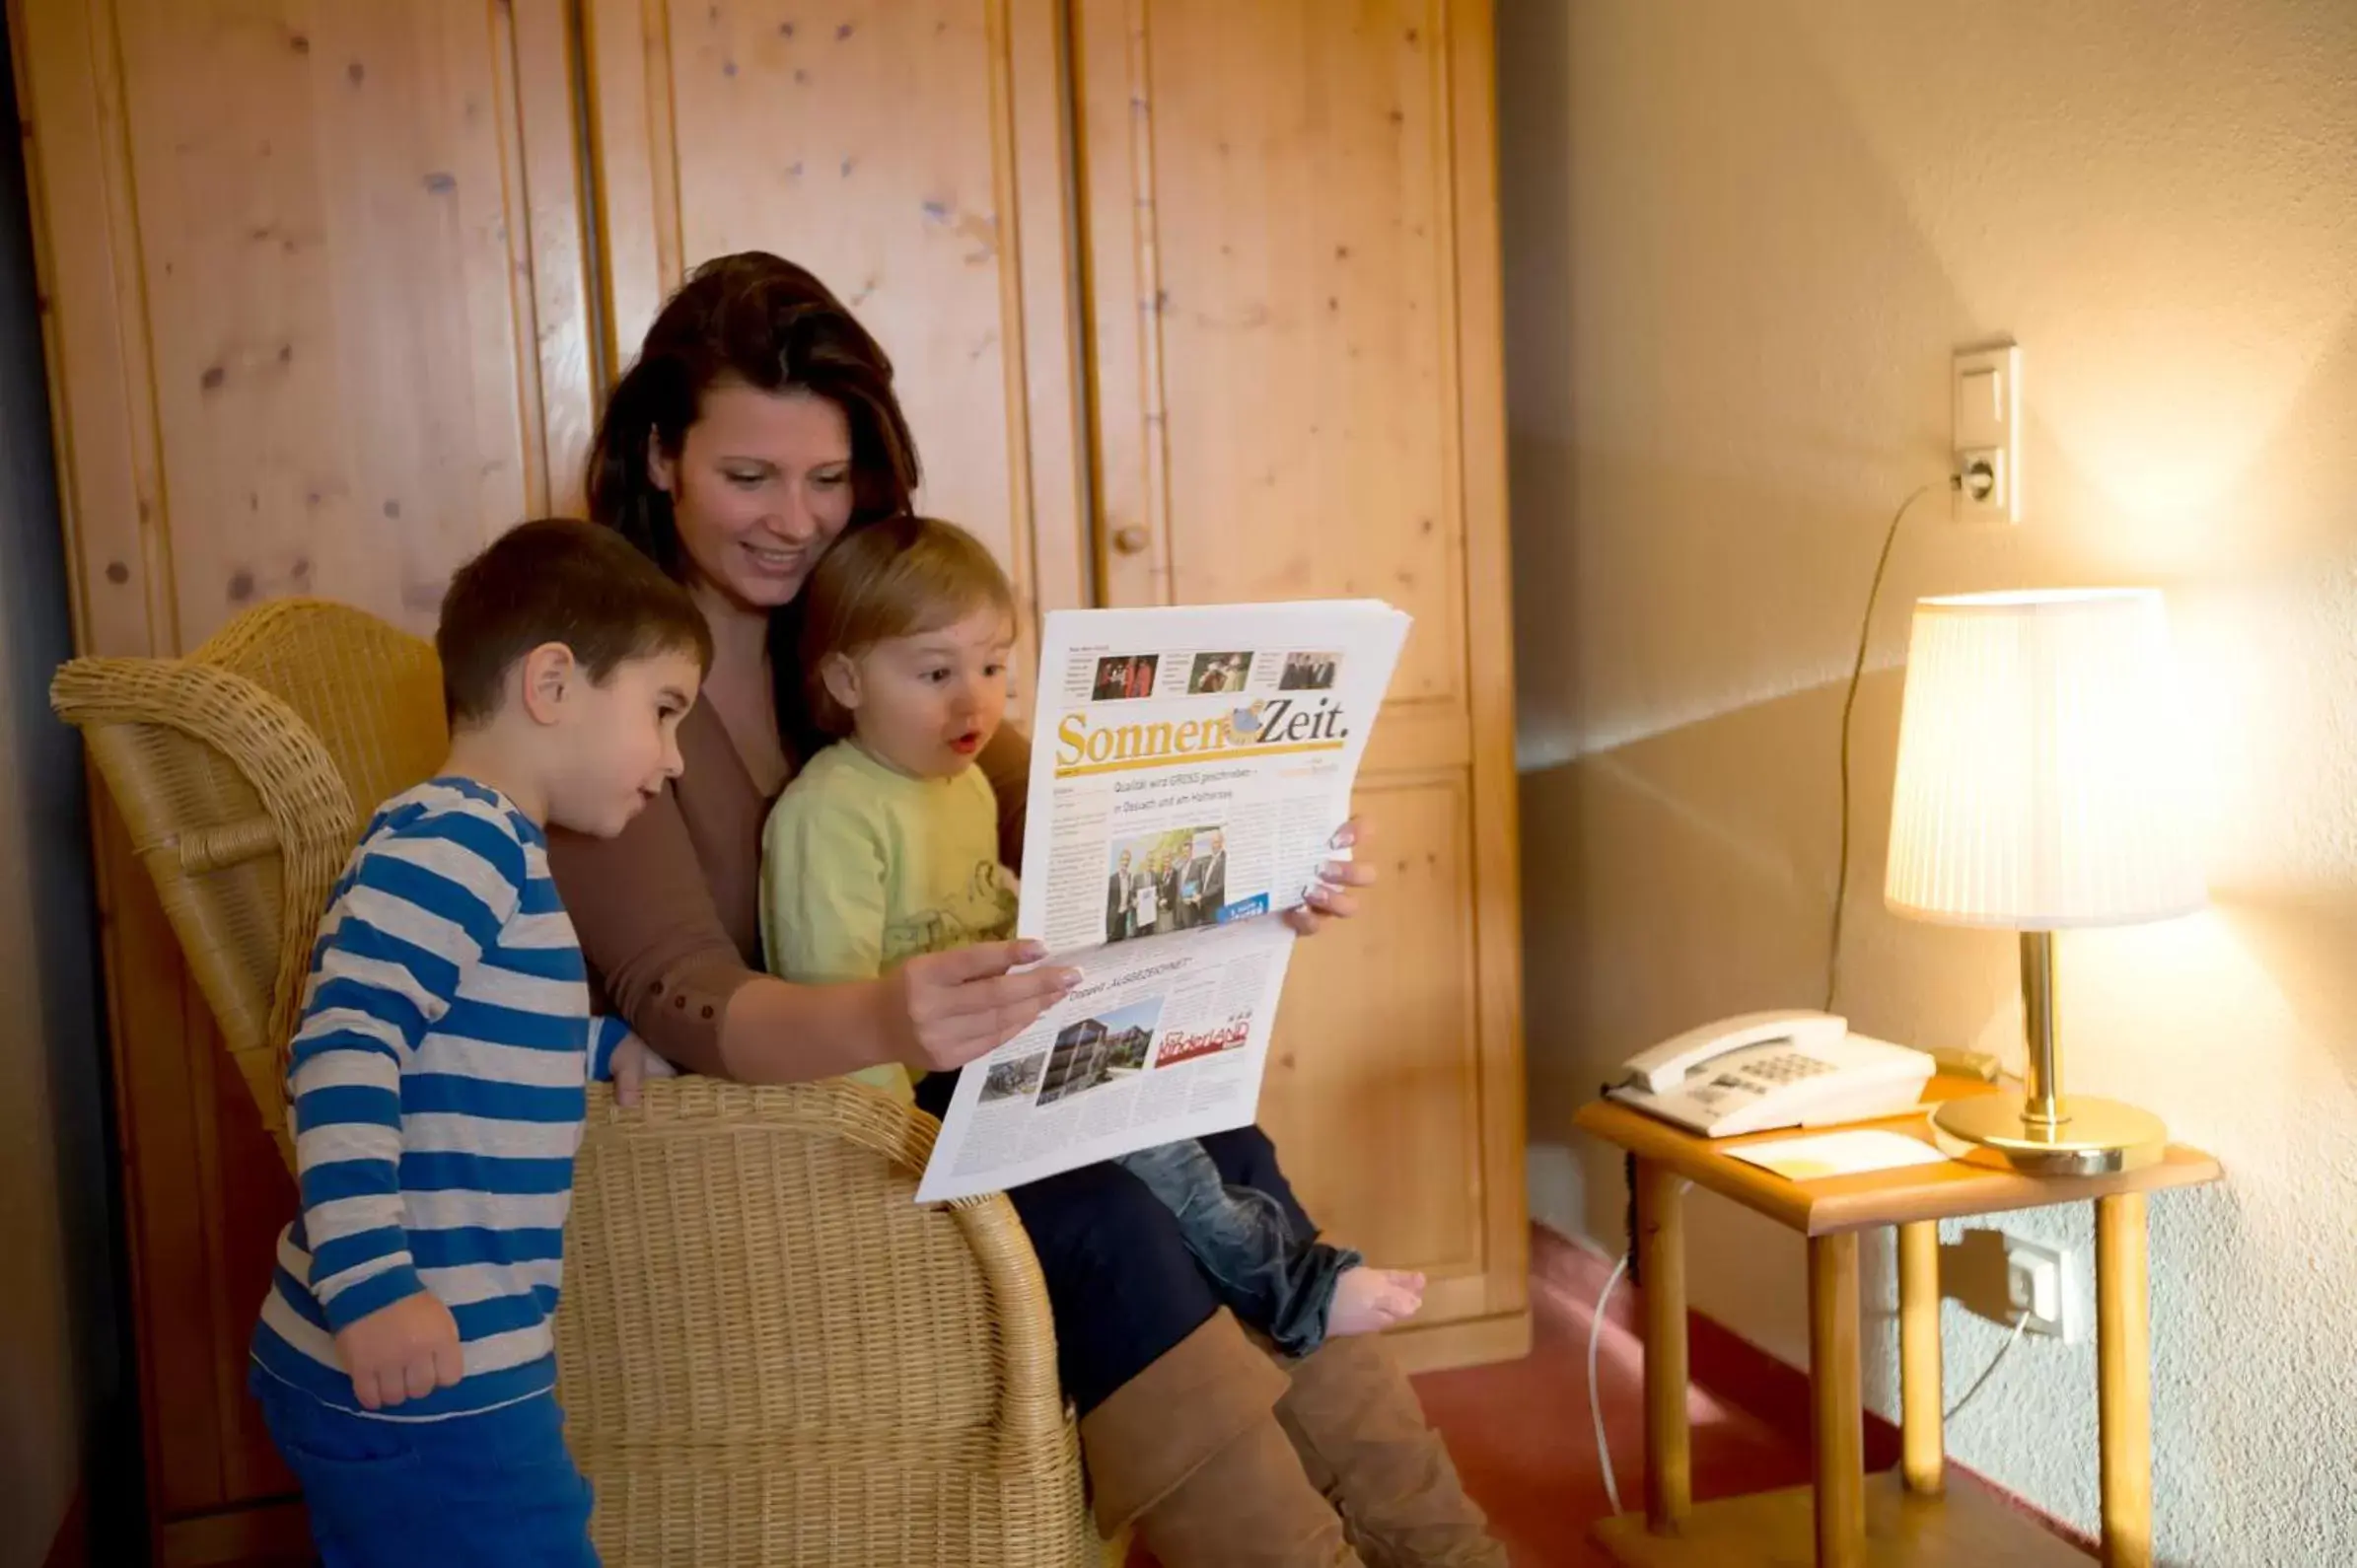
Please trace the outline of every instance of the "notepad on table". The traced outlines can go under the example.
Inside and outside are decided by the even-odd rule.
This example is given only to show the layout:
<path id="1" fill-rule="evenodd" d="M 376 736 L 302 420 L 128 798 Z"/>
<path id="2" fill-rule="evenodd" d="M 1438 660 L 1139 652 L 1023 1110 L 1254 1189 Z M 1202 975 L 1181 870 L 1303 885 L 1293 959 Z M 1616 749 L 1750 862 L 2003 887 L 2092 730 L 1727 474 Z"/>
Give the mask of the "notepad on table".
<path id="1" fill-rule="evenodd" d="M 1946 1158 L 1934 1147 L 1918 1139 L 1884 1130 L 1848 1130 L 1791 1138 L 1728 1148 L 1727 1154 L 1796 1181 L 1938 1163 Z"/>

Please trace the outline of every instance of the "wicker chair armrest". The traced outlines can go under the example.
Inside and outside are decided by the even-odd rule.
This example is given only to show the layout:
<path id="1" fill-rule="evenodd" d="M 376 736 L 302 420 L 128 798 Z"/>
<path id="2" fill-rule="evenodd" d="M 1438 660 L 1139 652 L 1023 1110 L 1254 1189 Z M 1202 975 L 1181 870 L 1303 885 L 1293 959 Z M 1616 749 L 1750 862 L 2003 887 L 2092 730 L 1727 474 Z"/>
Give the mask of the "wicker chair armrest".
<path id="1" fill-rule="evenodd" d="M 189 738 L 217 751 L 252 789 L 262 808 L 262 818 L 202 826 L 162 821 L 130 822 L 134 849 L 153 875 L 163 876 L 153 857 L 167 854 L 181 872 L 197 877 L 276 851 L 282 859 L 279 957 L 267 1012 L 267 1047 L 280 1058 L 298 1021 L 311 936 L 356 830 L 354 804 L 331 758 L 306 724 L 280 699 L 241 675 L 202 664 L 169 660 L 83 658 L 60 667 L 49 687 L 52 710 L 84 732 L 100 773 L 119 801 L 140 798 L 152 780 L 129 776 L 146 765 L 137 747 L 110 745 L 108 732 L 117 727 L 157 727 Z M 229 981 L 206 965 L 193 964 L 196 977 L 217 1015 L 228 1018 L 236 1006 L 213 992 Z M 259 1108 L 285 1154 L 291 1154 L 281 1105 L 264 1102 Z M 194 936 L 166 900 L 184 945 Z"/>
<path id="2" fill-rule="evenodd" d="M 876 1152 L 913 1180 L 922 1175 L 939 1131 L 938 1120 L 865 1085 L 842 1081 L 754 1087 L 693 1075 L 648 1082 L 635 1108 L 620 1107 L 607 1085 L 592 1086 L 589 1112 L 591 1129 L 658 1131 L 667 1125 L 729 1123 L 797 1130 L 837 1139 Z M 1025 1444 L 1052 1441 L 1064 1423 L 1064 1408 L 1051 1314 L 1036 1255 L 1012 1204 L 1002 1192 L 940 1205 L 955 1217 L 982 1274 L 995 1308 L 1007 1355 L 1002 1424 L 1010 1439 Z"/>

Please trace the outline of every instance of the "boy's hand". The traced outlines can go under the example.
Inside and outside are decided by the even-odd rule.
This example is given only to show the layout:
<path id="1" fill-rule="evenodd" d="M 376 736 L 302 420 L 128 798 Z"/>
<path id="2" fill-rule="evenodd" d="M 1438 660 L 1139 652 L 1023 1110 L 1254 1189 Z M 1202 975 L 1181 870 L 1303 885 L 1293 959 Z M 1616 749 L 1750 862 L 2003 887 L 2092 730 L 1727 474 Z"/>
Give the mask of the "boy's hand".
<path id="1" fill-rule="evenodd" d="M 464 1372 L 457 1324 L 448 1307 L 429 1292 L 422 1291 L 385 1307 L 357 1320 L 335 1335 L 335 1343 L 363 1408 L 374 1410 L 459 1384 Z"/>
<path id="2" fill-rule="evenodd" d="M 640 1090 L 648 1080 L 679 1076 L 679 1069 L 634 1034 L 617 1046 L 612 1063 L 612 1078 L 616 1103 L 624 1108 L 634 1108 L 640 1104 Z"/>

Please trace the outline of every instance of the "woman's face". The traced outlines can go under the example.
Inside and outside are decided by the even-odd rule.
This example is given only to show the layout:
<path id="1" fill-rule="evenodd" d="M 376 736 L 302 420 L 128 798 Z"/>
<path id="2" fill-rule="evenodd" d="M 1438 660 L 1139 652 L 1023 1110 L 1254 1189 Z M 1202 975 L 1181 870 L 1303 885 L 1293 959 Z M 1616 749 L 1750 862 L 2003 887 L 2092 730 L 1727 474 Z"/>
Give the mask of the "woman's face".
<path id="1" fill-rule="evenodd" d="M 748 610 L 766 610 L 791 603 L 817 561 L 850 520 L 854 500 L 850 432 L 843 411 L 834 402 L 807 392 L 767 392 L 736 382 L 709 389 L 676 458 L 657 450 L 649 454 L 653 481 L 672 497 L 678 529 L 694 583 L 710 588 Z"/>

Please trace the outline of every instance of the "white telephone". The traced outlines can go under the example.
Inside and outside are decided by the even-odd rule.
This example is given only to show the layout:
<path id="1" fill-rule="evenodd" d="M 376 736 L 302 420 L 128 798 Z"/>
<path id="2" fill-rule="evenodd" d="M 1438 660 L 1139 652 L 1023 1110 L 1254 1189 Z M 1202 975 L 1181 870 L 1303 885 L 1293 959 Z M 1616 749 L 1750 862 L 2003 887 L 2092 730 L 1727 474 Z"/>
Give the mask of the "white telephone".
<path id="1" fill-rule="evenodd" d="M 1740 1016 L 1689 1031 L 1627 1061 L 1622 1082 L 1607 1091 L 1609 1097 L 1712 1138 L 1792 1126 L 1810 1127 L 1896 1114 L 1916 1105 L 1936 1063 L 1925 1052 L 1848 1033 L 1845 1019 L 1816 1012 L 1778 1011 Z"/>

